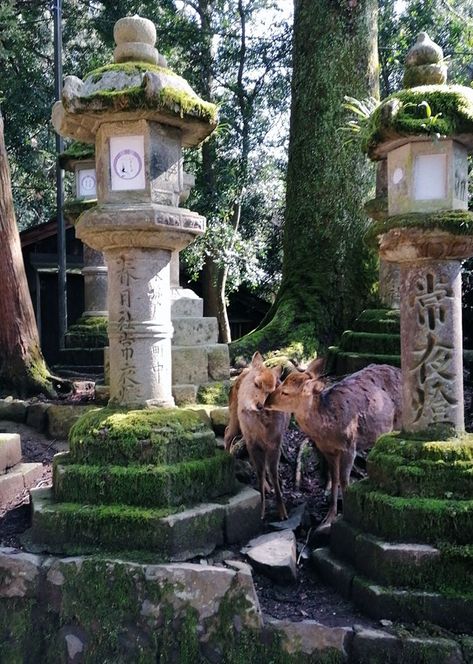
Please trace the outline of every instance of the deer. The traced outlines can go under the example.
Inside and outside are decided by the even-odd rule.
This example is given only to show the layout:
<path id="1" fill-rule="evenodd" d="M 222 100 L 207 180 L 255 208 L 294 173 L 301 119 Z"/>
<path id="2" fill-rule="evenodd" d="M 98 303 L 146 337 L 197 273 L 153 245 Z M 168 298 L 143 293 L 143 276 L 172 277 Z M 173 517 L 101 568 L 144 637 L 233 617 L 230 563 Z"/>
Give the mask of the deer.
<path id="1" fill-rule="evenodd" d="M 256 472 L 261 498 L 261 519 L 265 518 L 265 492 L 268 487 L 266 480 L 267 474 L 274 489 L 278 513 L 281 520 L 287 519 L 287 512 L 282 496 L 279 480 L 279 464 L 282 440 L 289 423 L 290 415 L 282 412 L 268 412 L 263 406 L 269 394 L 275 390 L 280 381 L 281 367 L 267 368 L 260 353 L 256 352 L 252 358 L 250 366 L 243 370 L 231 388 L 229 399 L 229 423 L 225 430 L 224 438 L 225 450 L 230 451 L 233 440 L 241 433 L 245 441 L 250 459 Z"/>
<path id="2" fill-rule="evenodd" d="M 292 372 L 267 398 L 264 405 L 267 410 L 294 414 L 298 426 L 313 442 L 327 461 L 329 472 L 329 484 L 331 495 L 329 510 L 321 525 L 331 524 L 337 515 L 338 491 L 341 485 L 342 497 L 348 485 L 357 450 L 364 450 L 372 447 L 380 435 L 401 428 L 401 370 L 388 365 L 372 364 L 328 387 L 323 377 L 325 361 L 322 357 L 312 361 L 304 371 Z"/>

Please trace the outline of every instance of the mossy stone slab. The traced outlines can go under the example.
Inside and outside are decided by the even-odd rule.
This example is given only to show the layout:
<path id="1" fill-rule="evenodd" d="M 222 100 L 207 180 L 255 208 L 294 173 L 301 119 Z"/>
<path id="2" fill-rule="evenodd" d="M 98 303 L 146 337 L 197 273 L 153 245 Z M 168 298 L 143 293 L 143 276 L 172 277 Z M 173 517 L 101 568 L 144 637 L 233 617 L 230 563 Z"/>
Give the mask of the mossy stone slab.
<path id="1" fill-rule="evenodd" d="M 426 621 L 458 633 L 471 632 L 473 628 L 473 598 L 460 595 L 462 594 L 448 596 L 431 592 L 407 590 L 385 587 L 369 583 L 364 577 L 354 576 L 352 590 L 352 599 L 356 606 L 369 616 L 375 619 L 387 619 L 400 622 L 417 623 Z"/>
<path id="2" fill-rule="evenodd" d="M 460 545 L 440 544 L 436 547 L 429 545 L 416 543 L 387 541 L 362 532 L 342 519 L 332 526 L 331 539 L 331 552 L 338 559 L 352 565 L 367 578 L 380 585 L 418 589 L 441 592 L 446 589 L 463 594 L 467 588 L 473 588 L 473 547 L 469 545 Z"/>
<path id="3" fill-rule="evenodd" d="M 119 465 L 138 464 L 172 464 L 212 456 L 215 450 L 215 435 L 198 414 L 189 410 L 171 409 L 125 411 L 103 408 L 94 410 L 78 421 L 70 433 L 71 458 L 75 463 L 96 465 L 105 464 Z"/>
<path id="4" fill-rule="evenodd" d="M 32 540 L 51 553 L 81 554 L 103 550 L 109 551 L 146 550 L 165 559 L 181 560 L 208 553 L 223 542 L 224 505 L 210 503 L 179 511 L 175 508 L 157 509 L 118 505 L 87 505 L 76 503 L 55 503 L 51 490 L 32 490 Z"/>
<path id="5" fill-rule="evenodd" d="M 333 371 L 338 375 L 343 375 L 356 372 L 372 363 L 377 364 L 388 364 L 397 367 L 401 367 L 401 360 L 400 355 L 392 355 L 369 353 L 359 353 L 342 351 L 337 347 L 332 347 L 333 359 Z"/>
<path id="6" fill-rule="evenodd" d="M 216 451 L 211 457 L 169 465 L 153 465 L 104 466 L 76 464 L 64 464 L 63 457 L 54 465 L 54 488 L 56 500 L 60 502 L 83 502 L 89 504 L 121 504 L 161 508 L 193 504 L 227 494 L 233 493 L 235 486 L 233 457 L 226 453 Z"/>
<path id="7" fill-rule="evenodd" d="M 389 333 L 367 332 L 360 332 L 348 330 L 343 333 L 340 343 L 340 348 L 342 351 L 377 355 L 400 355 L 401 347 L 400 333 L 394 334 Z"/>
<path id="8" fill-rule="evenodd" d="M 348 489 L 344 502 L 344 518 L 351 524 L 373 534 L 391 540 L 436 544 L 443 541 L 459 544 L 470 544 L 473 540 L 473 500 L 447 500 L 420 498 L 408 498 L 392 496 L 382 492 L 368 480 L 363 480 Z"/>

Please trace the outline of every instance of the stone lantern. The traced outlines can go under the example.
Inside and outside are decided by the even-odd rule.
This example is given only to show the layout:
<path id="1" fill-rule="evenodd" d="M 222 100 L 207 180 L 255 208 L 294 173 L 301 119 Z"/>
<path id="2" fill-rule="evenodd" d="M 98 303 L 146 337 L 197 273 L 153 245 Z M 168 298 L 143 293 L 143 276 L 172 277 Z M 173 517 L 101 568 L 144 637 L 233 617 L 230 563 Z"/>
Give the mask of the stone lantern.
<path id="1" fill-rule="evenodd" d="M 442 50 L 423 32 L 407 56 L 403 89 L 382 102 L 369 119 L 363 147 L 372 159 L 387 164 L 388 213 L 374 222 L 369 234 L 377 240 L 382 260 L 400 266 L 401 359 L 402 376 L 402 431 L 380 437 L 368 458 L 368 478 L 352 486 L 345 497 L 343 518 L 332 526 L 331 550 L 321 549 L 314 553 L 319 567 L 345 589 L 359 607 L 373 617 L 407 622 L 426 621 L 460 632 L 473 630 L 473 601 L 468 589 L 471 584 L 473 527 L 473 436 L 464 432 L 461 295 L 461 261 L 473 255 L 473 213 L 468 210 L 467 156 L 473 152 L 473 89 L 447 84 Z"/>
<path id="2" fill-rule="evenodd" d="M 97 178 L 97 206 L 83 214 L 76 225 L 76 235 L 95 250 L 104 253 L 109 275 L 108 297 L 110 354 L 110 403 L 129 407 L 152 406 L 172 406 L 174 402 L 171 389 L 171 341 L 173 330 L 171 322 L 170 267 L 172 253 L 181 250 L 205 230 L 205 218 L 178 205 L 183 188 L 182 148 L 195 146 L 208 136 L 216 126 L 216 107 L 201 100 L 186 81 L 162 65 L 163 60 L 154 47 L 156 35 L 153 23 L 139 17 L 127 17 L 117 22 L 114 30 L 116 63 L 90 73 L 82 81 L 75 77 L 65 77 L 62 100 L 53 108 L 53 124 L 59 133 L 86 142 L 95 142 Z"/>

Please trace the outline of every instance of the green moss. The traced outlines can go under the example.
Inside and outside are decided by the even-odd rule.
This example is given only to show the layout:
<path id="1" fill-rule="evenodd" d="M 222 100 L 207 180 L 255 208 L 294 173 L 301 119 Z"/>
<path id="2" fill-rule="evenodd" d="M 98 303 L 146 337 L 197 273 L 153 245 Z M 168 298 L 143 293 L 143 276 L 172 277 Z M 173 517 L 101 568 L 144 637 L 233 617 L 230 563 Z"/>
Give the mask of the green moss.
<path id="1" fill-rule="evenodd" d="M 24 662 L 38 662 L 42 660 L 41 641 L 39 631 L 39 621 L 35 614 L 37 603 L 34 599 L 2 597 L 0 603 L 0 661 L 10 664 L 24 664 Z"/>
<path id="2" fill-rule="evenodd" d="M 66 347 L 73 348 L 102 348 L 108 345 L 108 318 L 104 316 L 100 317 L 82 317 L 68 328 L 65 339 Z"/>
<path id="3" fill-rule="evenodd" d="M 400 355 L 400 334 L 379 333 L 367 332 L 356 332 L 349 330 L 343 333 L 340 342 L 340 349 L 344 351 L 370 354 L 377 355 Z"/>
<path id="4" fill-rule="evenodd" d="M 190 410 L 171 409 L 128 411 L 103 408 L 90 411 L 76 422 L 71 430 L 69 438 L 72 458 L 78 463 L 126 465 L 130 463 L 159 464 L 176 463 L 182 461 L 196 459 L 212 455 L 215 448 L 215 437 L 213 432 L 198 415 Z"/>
<path id="5" fill-rule="evenodd" d="M 64 152 L 59 155 L 59 162 L 62 168 L 68 168 L 68 164 L 70 161 L 81 160 L 91 160 L 95 159 L 95 148 L 94 144 L 88 144 L 75 141 L 70 144 Z"/>
<path id="6" fill-rule="evenodd" d="M 399 310 L 389 310 L 383 309 L 381 310 L 366 310 L 353 322 L 353 330 L 361 332 L 400 334 L 400 314 Z"/>
<path id="7" fill-rule="evenodd" d="M 216 106 L 197 97 L 169 86 L 162 88 L 157 95 L 152 97 L 145 94 L 145 89 L 141 84 L 117 90 L 108 89 L 98 90 L 86 97 L 80 97 L 80 112 L 102 112 L 106 110 L 117 112 L 150 109 L 182 117 L 196 118 L 212 124 L 217 122 L 218 110 Z"/>
<path id="8" fill-rule="evenodd" d="M 64 502 L 80 502 L 96 504 L 108 504 L 112 503 L 150 507 L 167 507 L 194 504 L 230 493 L 234 490 L 233 458 L 228 454 L 217 452 L 215 456 L 204 459 L 163 466 L 140 465 L 142 466 L 100 466 L 69 464 L 59 464 L 55 466 L 54 486 L 56 500 Z"/>
<path id="9" fill-rule="evenodd" d="M 94 199 L 90 200 L 76 199 L 68 199 L 64 205 L 64 213 L 66 217 L 70 223 L 74 224 L 82 213 L 95 207 L 98 202 Z"/>
<path id="10" fill-rule="evenodd" d="M 207 405 L 219 405 L 224 406 L 228 405 L 228 401 L 231 384 L 230 381 L 221 381 L 207 384 L 200 386 L 197 393 L 197 403 Z"/>
<path id="11" fill-rule="evenodd" d="M 429 85 L 399 91 L 385 99 L 379 107 L 372 113 L 364 133 L 362 145 L 365 152 L 372 156 L 379 145 L 386 141 L 412 135 L 433 135 L 438 133 L 443 136 L 450 136 L 462 133 L 471 133 L 473 129 L 473 90 L 467 87 L 452 85 Z M 425 101 L 432 111 L 429 119 L 426 115 Z"/>
<path id="12" fill-rule="evenodd" d="M 405 434 L 391 434 L 381 438 L 370 453 L 368 460 L 368 469 L 370 480 L 385 491 L 391 494 L 408 497 L 413 496 L 452 499 L 467 499 L 473 495 L 473 437 L 469 436 L 442 441 L 406 440 Z"/>
<path id="13" fill-rule="evenodd" d="M 348 522 L 369 532 L 391 540 L 436 543 L 440 541 L 448 541 L 459 544 L 469 544 L 473 538 L 473 500 L 447 500 L 424 498 L 407 498 L 388 495 L 380 491 L 370 481 L 364 480 L 349 488 L 344 503 L 344 516 Z"/>
<path id="14" fill-rule="evenodd" d="M 84 80 L 91 78 L 96 82 L 101 79 L 103 74 L 110 71 L 120 71 L 130 75 L 149 72 L 162 73 L 173 75 L 176 75 L 168 68 L 145 62 L 124 62 L 122 63 L 112 63 L 95 69 L 89 72 L 84 76 Z"/>
<path id="15" fill-rule="evenodd" d="M 460 236 L 473 236 L 473 212 L 467 211 L 441 211 L 443 212 L 423 213 L 414 213 L 403 215 L 396 215 L 386 218 L 385 220 L 373 223 L 369 228 L 366 235 L 366 241 L 370 244 L 377 246 L 377 240 L 378 236 L 396 228 L 426 230 L 431 231 L 435 229 L 441 231 Z"/>
<path id="16" fill-rule="evenodd" d="M 33 535 L 36 542 L 47 543 L 52 551 L 61 553 L 66 545 L 70 553 L 75 545 L 79 545 L 82 552 L 99 550 L 100 548 L 111 551 L 128 550 L 132 541 L 135 548 L 151 551 L 164 556 L 169 555 L 169 528 L 161 519 L 177 512 L 177 508 L 155 509 L 121 505 L 85 505 L 77 503 L 52 503 L 36 513 L 33 522 Z"/>

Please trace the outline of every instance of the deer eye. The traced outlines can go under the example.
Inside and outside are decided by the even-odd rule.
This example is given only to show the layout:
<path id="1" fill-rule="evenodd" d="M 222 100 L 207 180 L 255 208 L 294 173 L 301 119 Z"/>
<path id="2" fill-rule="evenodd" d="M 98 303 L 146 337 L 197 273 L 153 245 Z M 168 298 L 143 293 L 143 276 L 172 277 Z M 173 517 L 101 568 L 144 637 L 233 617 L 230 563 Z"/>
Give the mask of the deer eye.
<path id="1" fill-rule="evenodd" d="M 261 389 L 261 382 L 259 380 L 255 380 L 254 383 L 255 387 L 259 389 Z"/>

